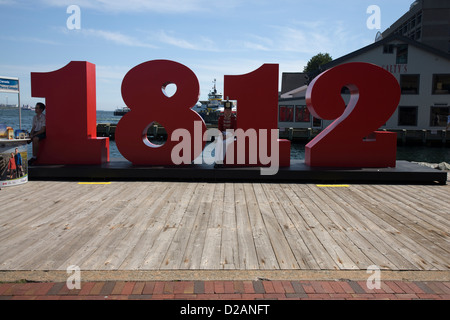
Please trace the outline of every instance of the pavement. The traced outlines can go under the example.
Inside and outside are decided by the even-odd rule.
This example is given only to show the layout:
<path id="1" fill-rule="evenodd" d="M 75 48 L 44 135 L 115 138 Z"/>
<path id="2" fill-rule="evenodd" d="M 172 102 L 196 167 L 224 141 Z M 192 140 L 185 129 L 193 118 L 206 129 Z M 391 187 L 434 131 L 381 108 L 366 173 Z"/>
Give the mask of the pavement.
<path id="1" fill-rule="evenodd" d="M 79 288 L 69 289 L 67 282 L 16 282 L 0 283 L 0 300 L 192 300 L 202 301 L 207 300 L 303 300 L 450 300 L 450 281 L 381 281 L 381 288 L 370 290 L 365 281 L 342 280 L 334 281 L 311 281 L 301 280 L 271 281 L 267 280 L 245 281 L 196 281 L 96 281 L 79 283 Z"/>

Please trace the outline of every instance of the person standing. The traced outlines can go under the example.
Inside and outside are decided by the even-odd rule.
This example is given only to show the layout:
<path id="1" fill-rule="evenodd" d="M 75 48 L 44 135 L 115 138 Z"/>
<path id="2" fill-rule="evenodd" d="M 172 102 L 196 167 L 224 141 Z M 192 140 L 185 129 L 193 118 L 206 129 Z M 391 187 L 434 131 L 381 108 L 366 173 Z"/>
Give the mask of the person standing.
<path id="1" fill-rule="evenodd" d="M 16 178 L 17 176 L 17 166 L 16 166 L 14 153 L 11 153 L 10 158 L 8 162 L 8 168 L 10 176 L 10 180 L 12 180 Z"/>
<path id="2" fill-rule="evenodd" d="M 228 147 L 234 140 L 234 135 L 229 131 L 234 131 L 237 127 L 236 116 L 232 112 L 232 102 L 226 101 L 224 108 L 224 112 L 219 118 L 218 126 L 218 130 L 222 133 L 222 137 L 219 138 L 218 144 L 216 148 L 216 153 L 215 160 L 216 158 L 216 163 L 215 167 L 217 168 L 223 166 L 223 162 L 225 158 L 226 151 Z"/>
<path id="3" fill-rule="evenodd" d="M 37 159 L 38 152 L 39 148 L 39 145 L 42 140 L 46 138 L 46 123 L 44 111 L 45 111 L 45 104 L 39 102 L 36 104 L 35 111 L 36 114 L 33 119 L 32 127 L 30 135 L 31 142 L 33 143 L 32 151 L 34 156 L 28 161 L 30 165 L 34 163 Z"/>
<path id="4" fill-rule="evenodd" d="M 19 178 L 23 176 L 23 170 L 22 157 L 17 147 L 15 150 L 15 154 L 14 156 L 16 165 L 17 175 L 16 173 L 17 178 Z"/>

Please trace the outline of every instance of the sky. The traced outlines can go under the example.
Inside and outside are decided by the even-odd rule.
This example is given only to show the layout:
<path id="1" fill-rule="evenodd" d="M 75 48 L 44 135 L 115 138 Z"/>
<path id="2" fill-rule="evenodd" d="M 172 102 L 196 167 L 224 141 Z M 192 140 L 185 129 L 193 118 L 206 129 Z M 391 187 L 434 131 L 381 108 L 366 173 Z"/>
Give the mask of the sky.
<path id="1" fill-rule="evenodd" d="M 383 31 L 409 10 L 413 0 L 318 0 L 314 1 L 292 0 L 129 0 L 0 0 L 0 76 L 19 77 L 21 89 L 21 104 L 33 105 L 41 99 L 31 97 L 30 72 L 53 72 L 73 61 L 87 61 L 96 65 L 97 110 L 112 110 L 125 105 L 121 96 L 121 83 L 127 72 L 143 62 L 160 59 L 171 60 L 184 64 L 196 74 L 200 84 L 200 100 L 206 100 L 216 78 L 218 91 L 223 92 L 224 75 L 239 75 L 251 72 L 265 63 L 279 63 L 280 80 L 282 72 L 301 72 L 310 58 L 319 53 L 328 53 L 335 59 L 373 43 L 378 31 Z M 374 21 L 373 11 L 367 11 L 373 4 L 380 8 L 380 30 L 369 28 L 367 22 Z M 17 102 L 16 95 L 0 94 L 0 104 Z M 73 4 L 80 8 L 78 17 L 75 11 L 68 10 Z"/>

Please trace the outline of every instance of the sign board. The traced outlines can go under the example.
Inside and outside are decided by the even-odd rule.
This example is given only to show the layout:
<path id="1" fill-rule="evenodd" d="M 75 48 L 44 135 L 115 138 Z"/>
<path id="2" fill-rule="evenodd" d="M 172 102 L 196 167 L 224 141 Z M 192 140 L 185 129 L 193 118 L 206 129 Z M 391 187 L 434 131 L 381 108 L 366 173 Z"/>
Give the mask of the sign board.
<path id="1" fill-rule="evenodd" d="M 19 80 L 18 78 L 0 77 L 0 92 L 9 93 L 19 93 Z"/>
<path id="2" fill-rule="evenodd" d="M 27 144 L 26 140 L 8 140 L 0 139 L 0 188 L 3 187 L 19 185 L 24 184 L 28 182 L 28 167 Z"/>

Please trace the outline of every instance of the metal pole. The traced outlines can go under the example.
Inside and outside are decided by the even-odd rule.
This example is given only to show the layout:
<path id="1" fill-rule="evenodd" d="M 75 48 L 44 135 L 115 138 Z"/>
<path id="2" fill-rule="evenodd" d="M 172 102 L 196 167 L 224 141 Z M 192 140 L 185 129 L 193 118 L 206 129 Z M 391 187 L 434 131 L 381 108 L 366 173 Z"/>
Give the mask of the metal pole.
<path id="1" fill-rule="evenodd" d="M 22 121 L 21 110 L 20 93 L 20 81 L 18 78 L 18 99 L 19 115 L 19 128 L 21 131 L 22 127 Z"/>

